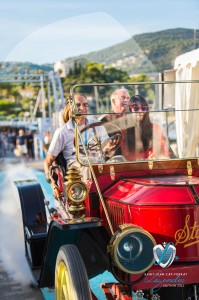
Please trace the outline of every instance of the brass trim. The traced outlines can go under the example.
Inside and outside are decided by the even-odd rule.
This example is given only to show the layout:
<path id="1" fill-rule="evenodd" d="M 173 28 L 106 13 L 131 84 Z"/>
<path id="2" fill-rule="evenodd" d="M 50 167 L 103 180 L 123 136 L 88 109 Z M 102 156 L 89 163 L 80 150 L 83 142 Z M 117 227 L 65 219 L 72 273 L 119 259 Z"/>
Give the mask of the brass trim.
<path id="1" fill-rule="evenodd" d="M 69 200 L 70 200 L 78 204 L 84 201 L 88 194 L 88 190 L 86 185 L 82 182 L 76 182 L 74 183 L 70 183 L 67 187 L 67 192 Z M 75 186 L 79 187 L 80 185 L 82 188 L 82 194 L 83 192 L 81 199 L 76 200 L 72 194 L 71 192 L 72 188 L 76 187 Z"/>
<path id="2" fill-rule="evenodd" d="M 112 244 L 110 243 L 108 247 L 108 250 L 112 252 L 112 256 L 117 266 L 123 271 L 130 274 L 137 274 L 142 273 L 149 269 L 153 264 L 154 262 L 154 257 L 148 266 L 141 270 L 137 271 L 130 271 L 122 266 L 118 259 L 117 248 L 118 245 L 125 235 L 132 233 L 139 232 L 148 236 L 154 246 L 156 245 L 156 242 L 152 235 L 147 231 L 136 225 L 126 224 L 121 224 L 123 225 L 119 226 L 119 230 L 115 233 L 115 238 L 116 239 L 112 240 Z"/>
<path id="3" fill-rule="evenodd" d="M 151 171 L 153 168 L 153 161 L 148 161 L 148 166 Z"/>
<path id="4" fill-rule="evenodd" d="M 187 161 L 187 170 L 188 176 L 192 176 L 192 166 L 191 161 Z"/>
<path id="5" fill-rule="evenodd" d="M 103 165 L 98 165 L 98 169 L 99 173 L 102 173 L 103 171 Z"/>
<path id="6" fill-rule="evenodd" d="M 169 160 L 153 161 L 153 171 L 156 170 L 160 171 L 163 175 L 165 171 L 166 170 L 170 169 L 173 170 L 177 171 L 180 169 L 187 169 L 187 159 L 177 159 L 173 160 Z M 126 162 L 122 164 L 120 163 L 114 164 L 115 172 L 117 173 L 130 172 L 145 171 L 149 171 L 148 166 L 148 161 L 136 161 L 132 162 Z M 105 163 L 107 164 L 103 164 L 103 173 L 101 174 L 105 174 L 109 175 L 110 171 L 110 165 L 114 165 L 111 163 Z M 189 161 L 191 161 L 193 170 L 194 169 L 198 169 L 198 160 L 199 159 L 195 158 L 193 159 L 189 159 Z M 93 165 L 93 168 L 97 177 L 100 176 L 97 165 Z"/>
<path id="7" fill-rule="evenodd" d="M 101 203 L 107 220 L 112 236 L 114 233 L 113 227 L 107 210 L 104 199 L 103 198 L 99 185 L 97 179 L 96 174 L 95 174 L 93 166 L 91 162 L 85 146 L 85 144 L 80 133 L 80 131 L 76 123 L 75 130 L 75 138 L 77 143 L 76 146 L 77 161 L 82 165 L 85 165 L 81 163 L 79 157 L 79 152 L 78 137 L 79 135 L 85 154 L 85 155 L 88 161 L 88 165 L 89 167 L 98 192 Z"/>
<path id="8" fill-rule="evenodd" d="M 81 182 L 82 175 L 81 177 L 80 172 L 80 171 L 77 167 L 73 166 L 70 166 L 66 174 L 65 178 L 67 181 L 67 185 L 68 183 Z"/>
<path id="9" fill-rule="evenodd" d="M 115 180 L 115 171 L 114 166 L 110 166 L 110 174 L 111 180 Z"/>
<path id="10" fill-rule="evenodd" d="M 85 206 L 83 205 L 79 205 L 78 207 L 74 205 L 71 205 L 68 209 L 69 213 L 74 214 L 83 210 L 85 210 Z M 74 220 L 75 222 L 75 219 Z"/>

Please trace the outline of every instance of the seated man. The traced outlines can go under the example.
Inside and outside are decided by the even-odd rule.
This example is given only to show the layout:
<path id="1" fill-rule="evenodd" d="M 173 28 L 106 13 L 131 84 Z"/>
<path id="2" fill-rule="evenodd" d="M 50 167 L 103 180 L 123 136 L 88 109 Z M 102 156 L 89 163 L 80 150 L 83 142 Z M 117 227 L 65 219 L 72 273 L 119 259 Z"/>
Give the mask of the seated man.
<path id="1" fill-rule="evenodd" d="M 124 88 L 120 88 L 113 91 L 110 97 L 112 110 L 112 114 L 110 114 L 103 116 L 104 117 L 99 120 L 102 122 L 106 122 L 105 126 L 110 137 L 114 136 L 115 135 L 115 131 L 111 129 L 111 124 L 113 124 L 117 126 L 121 131 L 123 135 L 122 141 L 123 140 L 125 140 L 126 128 L 131 125 L 128 125 L 129 121 L 129 114 L 128 116 L 129 110 L 129 102 L 130 98 L 129 91 Z M 117 149 L 110 154 L 110 158 L 112 156 L 120 156 L 124 155 L 123 151 L 122 150 L 122 145 L 120 145 Z"/>
<path id="2" fill-rule="evenodd" d="M 69 163 L 76 161 L 76 155 L 75 157 L 76 152 L 74 148 L 75 125 L 73 121 L 69 117 L 69 103 L 67 103 L 64 112 L 64 118 L 65 124 L 61 127 L 56 130 L 54 134 L 45 159 L 44 168 L 47 180 L 49 181 L 50 173 L 49 175 L 50 168 L 53 164 L 59 154 L 62 152 L 64 158 L 66 162 L 66 170 Z M 83 94 L 75 93 L 74 98 L 78 111 L 81 115 L 78 118 L 77 123 L 79 130 L 81 130 L 90 124 L 96 122 L 93 120 L 89 120 L 85 117 L 88 112 L 88 102 L 86 97 Z M 106 140 L 108 136 L 103 126 L 98 126 L 95 131 L 90 129 L 83 134 L 85 145 L 96 132 L 102 141 Z"/>
<path id="3" fill-rule="evenodd" d="M 44 164 L 44 168 L 46 176 L 47 181 L 50 183 L 53 177 L 52 188 L 53 186 L 53 193 L 55 200 L 55 206 L 64 219 L 67 217 L 66 211 L 64 207 L 63 188 L 63 184 L 62 180 L 58 184 L 59 178 L 56 173 L 52 173 L 52 167 L 58 155 L 62 153 L 65 160 L 65 168 L 67 168 L 69 164 L 79 168 L 84 182 L 87 182 L 90 178 L 90 173 L 88 167 L 82 167 L 76 160 L 76 149 L 74 149 L 75 125 L 73 121 L 69 117 L 70 104 L 67 102 L 64 112 L 63 117 L 65 124 L 56 130 L 54 134 L 48 150 Z M 79 116 L 77 120 L 77 124 L 80 131 L 81 130 L 90 124 L 95 123 L 95 120 L 88 120 L 86 116 L 88 112 L 88 105 L 87 98 L 82 94 L 77 93 L 73 96 L 78 110 Z M 81 134 L 86 147 L 90 139 L 91 140 L 94 137 L 102 142 L 108 138 L 105 128 L 102 126 L 95 127 L 93 126 Z M 82 153 L 81 156 L 85 157 L 85 153 Z M 79 142 L 81 146 L 81 138 Z M 57 190 L 57 183 L 59 187 Z"/>

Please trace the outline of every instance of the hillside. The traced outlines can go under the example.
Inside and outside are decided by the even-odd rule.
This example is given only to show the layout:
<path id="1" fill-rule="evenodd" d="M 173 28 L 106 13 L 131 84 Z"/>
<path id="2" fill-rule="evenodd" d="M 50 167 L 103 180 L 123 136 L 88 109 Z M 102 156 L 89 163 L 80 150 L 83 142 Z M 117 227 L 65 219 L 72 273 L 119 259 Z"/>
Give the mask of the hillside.
<path id="1" fill-rule="evenodd" d="M 174 65 L 174 61 L 177 56 L 185 53 L 199 47 L 199 30 L 196 31 L 195 36 L 196 38 L 194 42 L 194 31 L 191 29 L 185 29 L 180 28 L 176 29 L 172 29 L 158 32 L 139 35 L 136 35 L 134 38 L 143 50 L 147 51 L 147 55 L 149 59 L 157 69 L 158 71 L 162 71 L 166 69 L 171 69 Z"/>
<path id="2" fill-rule="evenodd" d="M 54 70 L 53 65 L 49 64 L 47 65 L 43 65 L 33 64 L 29 62 L 24 62 L 26 63 L 20 62 L 2 62 L 0 65 L 0 75 L 10 74 L 14 74 L 21 73 L 19 74 L 32 73 L 36 73 L 34 72 L 43 73 L 48 72 Z"/>
<path id="3" fill-rule="evenodd" d="M 150 33 L 146 33 L 133 36 L 132 38 L 123 42 L 112 46 L 105 49 L 79 56 L 67 58 L 65 60 L 70 62 L 71 61 L 77 60 L 84 64 L 85 62 L 90 61 L 101 63 L 107 66 L 113 65 L 116 68 L 126 71 L 131 75 L 140 73 L 161 72 L 164 70 L 173 68 L 175 57 L 191 50 L 195 48 L 199 47 L 199 30 L 195 30 L 195 41 L 194 38 L 194 30 L 190 29 L 177 28 L 175 29 L 171 29 Z M 16 63 L 7 62 L 0 65 L 0 75 L 15 73 L 19 73 L 48 72 L 53 70 L 53 64 L 45 65 L 38 65 L 27 62 L 27 63 L 14 62 Z"/>
<path id="4" fill-rule="evenodd" d="M 194 31 L 191 29 L 176 28 L 178 29 L 171 29 L 157 32 L 140 34 L 134 36 L 130 39 L 126 41 L 99 51 L 88 53 L 88 54 L 70 58 L 66 60 L 84 59 L 101 63 L 107 65 L 111 64 L 116 67 L 126 71 L 130 74 L 152 72 L 161 72 L 164 70 L 173 68 L 175 57 L 191 50 L 195 48 L 199 47 L 199 30 L 196 30 L 195 35 L 195 42 L 194 39 Z"/>

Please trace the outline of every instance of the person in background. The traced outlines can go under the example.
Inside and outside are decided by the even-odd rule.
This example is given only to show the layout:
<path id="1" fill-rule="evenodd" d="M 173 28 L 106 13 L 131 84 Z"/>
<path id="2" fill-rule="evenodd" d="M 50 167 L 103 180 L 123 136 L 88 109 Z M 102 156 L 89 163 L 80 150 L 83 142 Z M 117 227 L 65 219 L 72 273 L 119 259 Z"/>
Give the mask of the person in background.
<path id="1" fill-rule="evenodd" d="M 34 157 L 34 139 L 33 135 L 31 131 L 29 131 L 26 137 L 27 139 L 27 143 L 28 157 L 34 159 L 35 155 Z"/>
<path id="2" fill-rule="evenodd" d="M 112 110 L 115 114 L 109 114 L 100 119 L 101 122 L 107 122 L 107 126 L 105 123 L 105 126 L 107 130 L 107 132 L 112 132 L 108 134 L 111 137 L 115 135 L 115 132 L 112 131 L 109 124 L 113 123 L 114 124 L 122 131 L 122 141 L 123 143 L 126 137 L 126 131 L 128 119 L 129 107 L 129 103 L 130 97 L 129 92 L 127 89 L 123 88 L 119 88 L 112 92 L 111 96 L 110 97 Z M 111 153 L 110 152 L 110 157 L 112 156 L 119 155 L 123 155 L 122 150 L 122 145 L 120 145 L 116 150 Z M 116 144 L 118 142 L 113 140 L 112 145 L 115 141 Z"/>
<path id="3" fill-rule="evenodd" d="M 129 111 L 129 108 L 128 103 L 129 105 L 130 96 L 128 90 L 127 90 L 123 88 L 119 88 L 121 89 L 116 89 L 111 95 L 110 97 L 111 101 L 112 108 L 114 113 L 125 113 Z"/>
<path id="4" fill-rule="evenodd" d="M 5 132 L 3 132 L 1 133 L 0 131 L 0 158 L 1 156 L 4 157 L 7 155 L 7 145 L 8 145 L 7 141 L 7 137 Z"/>
<path id="5" fill-rule="evenodd" d="M 110 114 L 106 115 L 101 118 L 100 117 L 100 121 L 105 122 L 111 121 L 121 117 L 122 115 L 123 114 L 129 112 L 129 104 L 130 96 L 128 90 L 124 88 L 119 88 L 121 89 L 115 89 L 117 90 L 113 91 L 110 97 L 111 103 L 112 111 L 114 114 Z M 117 115 L 114 115 L 115 113 Z"/>
<path id="6" fill-rule="evenodd" d="M 44 131 L 44 139 L 43 148 L 45 155 L 47 155 L 48 149 L 50 145 L 51 140 L 51 136 L 50 131 L 46 131 L 45 133 Z"/>
<path id="7" fill-rule="evenodd" d="M 8 133 L 7 138 L 8 143 L 8 147 L 11 152 L 13 152 L 13 151 L 16 146 L 16 131 L 15 131 L 11 129 L 10 130 Z"/>
<path id="8" fill-rule="evenodd" d="M 20 150 L 21 154 L 23 157 L 27 157 L 27 152 L 28 154 L 27 147 L 27 138 L 23 129 L 20 129 L 19 132 L 19 134 L 16 139 L 16 147 Z"/>

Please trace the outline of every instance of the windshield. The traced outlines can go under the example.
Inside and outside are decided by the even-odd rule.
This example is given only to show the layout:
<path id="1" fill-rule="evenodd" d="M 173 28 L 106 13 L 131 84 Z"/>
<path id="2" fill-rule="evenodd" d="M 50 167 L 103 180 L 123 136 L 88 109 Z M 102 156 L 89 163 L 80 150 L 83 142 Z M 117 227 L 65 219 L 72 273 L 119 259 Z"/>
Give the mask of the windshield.
<path id="1" fill-rule="evenodd" d="M 119 163 L 141 161 L 146 160 L 160 160 L 192 158 L 198 157 L 199 149 L 199 113 L 198 109 L 197 96 L 199 92 L 199 82 L 189 82 L 141 83 L 110 85 L 77 85 L 72 88 L 71 92 L 72 98 L 79 93 L 85 97 L 87 105 L 86 109 L 82 108 L 74 103 L 79 119 L 85 119 L 84 125 L 78 126 L 81 137 L 78 138 L 78 144 L 80 156 L 79 158 L 82 163 L 88 162 L 84 155 L 86 151 L 92 163 Z"/>

